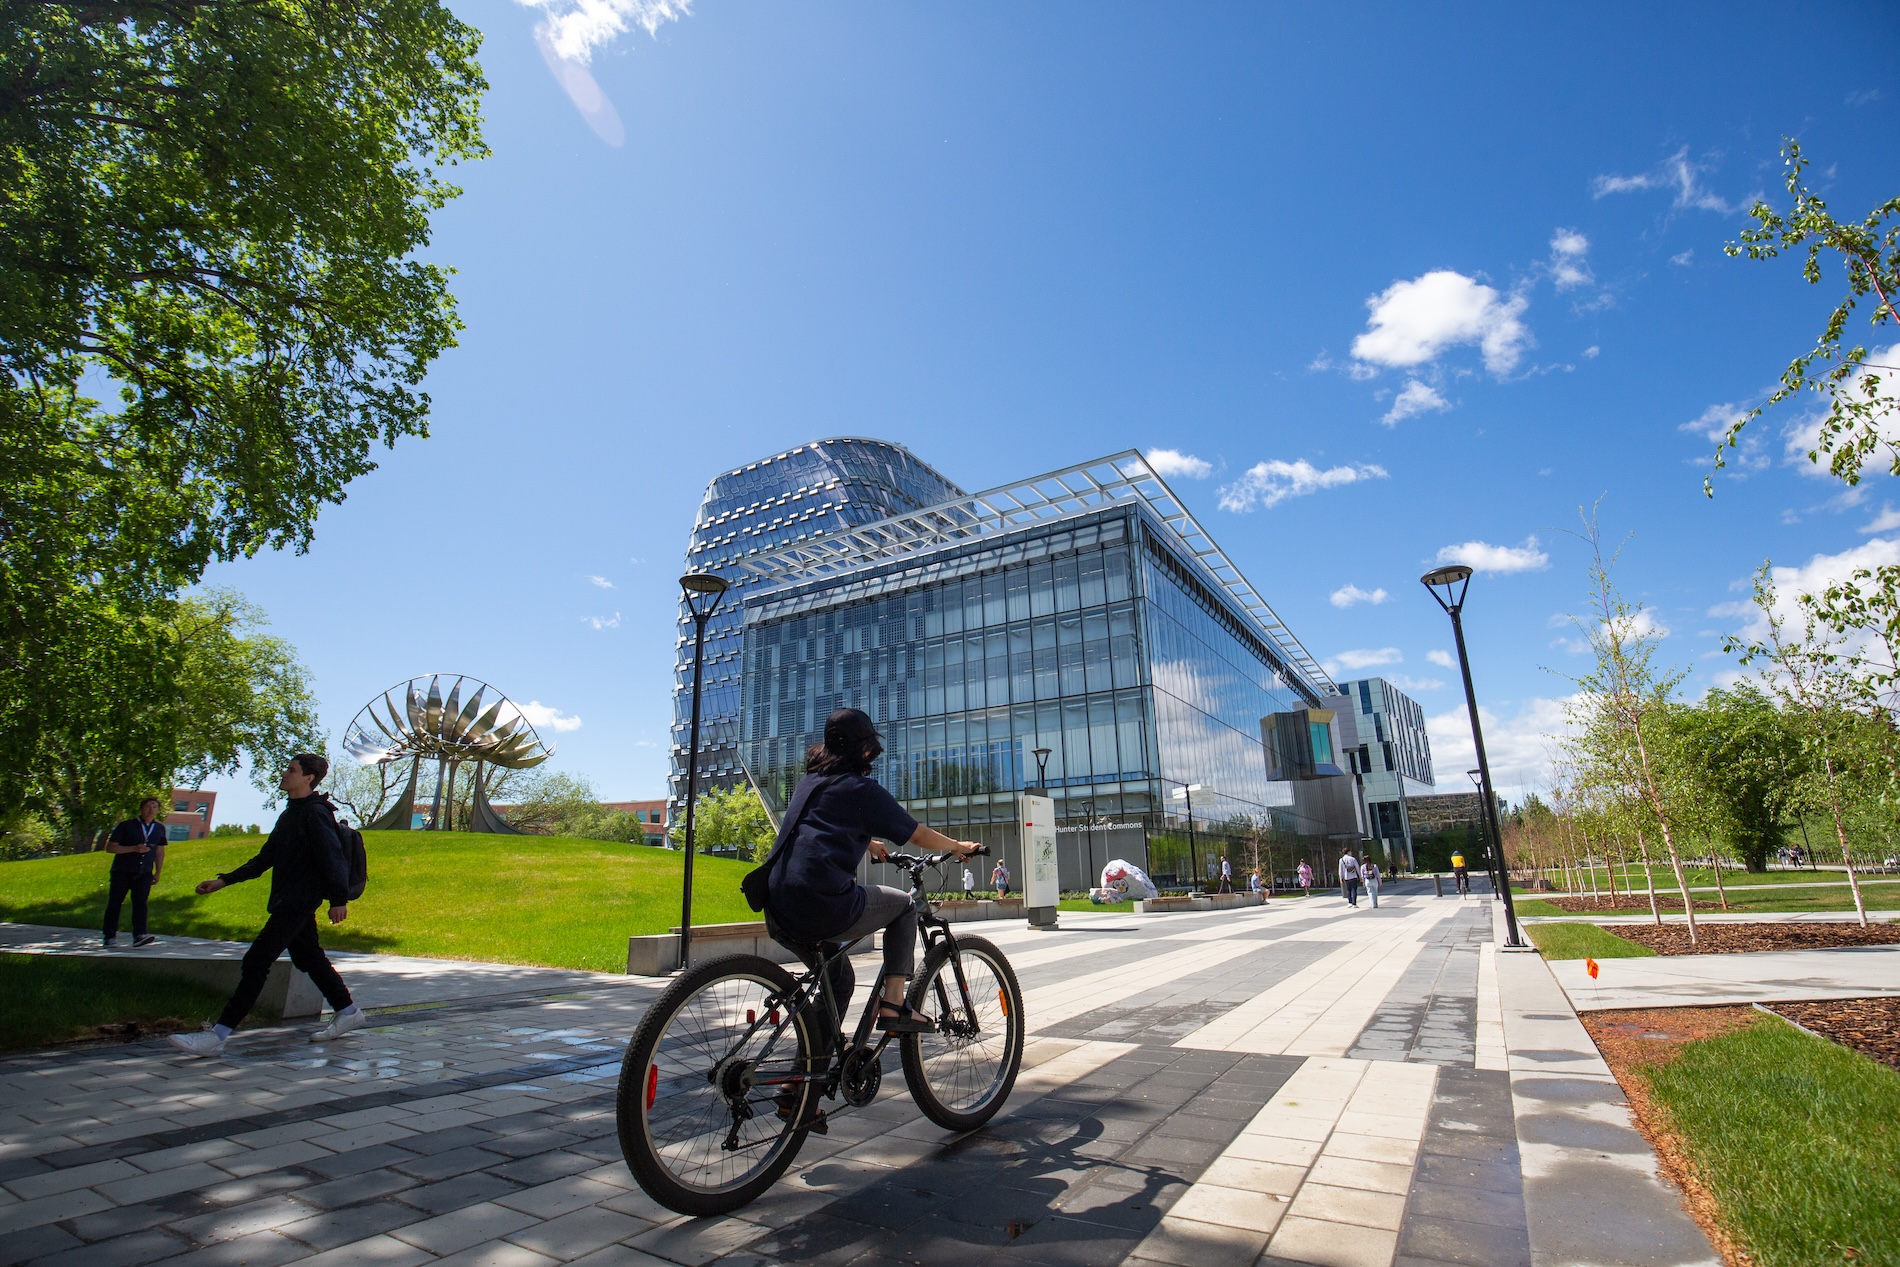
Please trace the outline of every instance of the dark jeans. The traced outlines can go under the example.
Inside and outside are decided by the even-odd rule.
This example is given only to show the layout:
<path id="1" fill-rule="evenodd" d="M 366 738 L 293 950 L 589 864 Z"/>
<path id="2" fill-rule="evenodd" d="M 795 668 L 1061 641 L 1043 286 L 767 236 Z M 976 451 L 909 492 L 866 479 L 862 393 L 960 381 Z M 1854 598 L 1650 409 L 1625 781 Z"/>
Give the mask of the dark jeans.
<path id="1" fill-rule="evenodd" d="M 115 938 L 118 931 L 122 906 L 129 892 L 132 902 L 132 932 L 135 938 L 145 936 L 148 925 L 148 900 L 152 879 L 148 876 L 113 873 L 110 877 L 109 894 L 103 922 L 103 934 L 106 939 Z"/>
<path id="2" fill-rule="evenodd" d="M 1342 881 L 1342 886 L 1345 898 L 1349 904 L 1356 906 L 1360 881 L 1356 878 L 1347 878 Z"/>
<path id="3" fill-rule="evenodd" d="M 235 1029 L 254 1006 L 266 982 L 271 966 L 287 949 L 292 964 L 311 978 L 333 1009 L 340 1011 L 351 1004 L 353 997 L 319 945 L 314 911 L 282 911 L 273 913 L 243 958 L 240 983 L 225 1007 L 218 1023 Z"/>

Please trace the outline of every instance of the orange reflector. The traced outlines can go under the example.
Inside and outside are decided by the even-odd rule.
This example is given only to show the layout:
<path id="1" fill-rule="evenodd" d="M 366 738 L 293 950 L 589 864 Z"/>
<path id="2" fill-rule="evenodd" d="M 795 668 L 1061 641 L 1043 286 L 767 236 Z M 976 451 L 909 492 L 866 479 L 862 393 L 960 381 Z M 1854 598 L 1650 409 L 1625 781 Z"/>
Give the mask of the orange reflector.
<path id="1" fill-rule="evenodd" d="M 998 993 L 999 1003 L 1003 1013 L 1006 1018 L 1010 1015 L 1009 1003 L 1006 990 L 999 988 Z"/>
<path id="2" fill-rule="evenodd" d="M 645 1102 L 646 1108 L 650 1110 L 653 1106 L 657 1098 L 659 1079 L 657 1064 L 649 1065 Z"/>

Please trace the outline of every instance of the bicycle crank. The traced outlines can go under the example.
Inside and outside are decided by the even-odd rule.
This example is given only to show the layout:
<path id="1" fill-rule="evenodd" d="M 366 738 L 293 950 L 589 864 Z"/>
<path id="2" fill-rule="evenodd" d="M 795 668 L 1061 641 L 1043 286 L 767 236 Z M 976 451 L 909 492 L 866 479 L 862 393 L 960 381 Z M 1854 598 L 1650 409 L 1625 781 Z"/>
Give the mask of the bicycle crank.
<path id="1" fill-rule="evenodd" d="M 841 1087 L 841 1093 L 846 1103 L 856 1107 L 865 1107 L 875 1100 L 880 1088 L 882 1075 L 880 1053 L 877 1048 L 859 1046 L 851 1049 L 844 1057 Z"/>

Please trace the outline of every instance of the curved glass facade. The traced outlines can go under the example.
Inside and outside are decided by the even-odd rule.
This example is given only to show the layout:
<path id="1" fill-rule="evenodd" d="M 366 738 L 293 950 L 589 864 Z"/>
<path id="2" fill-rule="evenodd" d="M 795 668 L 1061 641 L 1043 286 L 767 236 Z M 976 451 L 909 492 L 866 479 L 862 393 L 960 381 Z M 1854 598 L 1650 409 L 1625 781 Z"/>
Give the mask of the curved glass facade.
<path id="1" fill-rule="evenodd" d="M 815 536 L 865 524 L 958 497 L 962 491 L 901 446 L 873 439 L 831 438 L 803 445 L 717 476 L 706 486 L 686 556 L 686 570 L 717 573 L 733 584 L 707 627 L 699 768 L 702 788 L 730 785 L 744 778 L 737 757 L 741 652 L 741 605 L 758 578 L 738 565 L 740 560 Z M 670 799 L 676 811 L 682 806 L 691 700 L 694 625 L 682 601 L 678 618 L 671 753 Z"/>
<path id="2" fill-rule="evenodd" d="M 1186 801 L 1169 797 L 1171 788 L 1194 783 L 1193 818 L 1199 823 L 1268 818 L 1279 831 L 1317 831 L 1295 819 L 1289 785 L 1267 781 L 1259 718 L 1318 701 L 1249 621 L 1173 547 L 1171 530 L 1138 504 L 1123 504 L 968 542 L 943 545 L 838 578 L 756 590 L 745 599 L 740 725 L 744 756 L 767 796 L 782 805 L 829 710 L 849 704 L 869 711 L 886 738 L 877 775 L 920 821 L 993 846 L 1017 868 L 1016 796 L 1036 781 L 1035 749 L 1049 748 L 1047 780 L 1062 815 L 1114 816 L 1162 826 L 1185 817 Z"/>

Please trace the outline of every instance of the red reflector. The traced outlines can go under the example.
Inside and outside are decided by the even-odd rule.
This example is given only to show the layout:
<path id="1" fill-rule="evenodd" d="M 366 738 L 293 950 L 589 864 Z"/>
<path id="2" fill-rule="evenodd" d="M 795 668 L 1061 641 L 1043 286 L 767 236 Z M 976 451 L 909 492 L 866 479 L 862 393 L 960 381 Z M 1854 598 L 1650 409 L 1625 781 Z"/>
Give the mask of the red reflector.
<path id="1" fill-rule="evenodd" d="M 756 1022 L 756 1009 L 747 1009 L 746 1016 L 746 1020 L 749 1025 Z"/>
<path id="2" fill-rule="evenodd" d="M 779 1013 L 777 1009 L 774 1009 L 768 1013 L 768 1019 L 771 1024 L 775 1026 L 779 1023 Z"/>
<path id="3" fill-rule="evenodd" d="M 659 1085 L 659 1076 L 656 1064 L 649 1066 L 645 1102 L 646 1108 L 650 1110 L 656 1102 Z"/>

